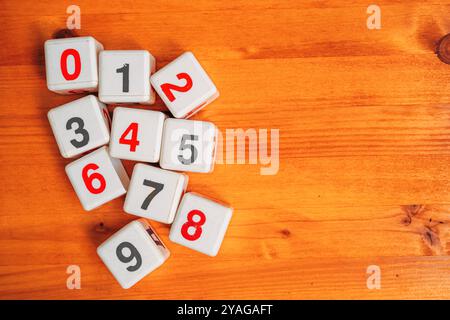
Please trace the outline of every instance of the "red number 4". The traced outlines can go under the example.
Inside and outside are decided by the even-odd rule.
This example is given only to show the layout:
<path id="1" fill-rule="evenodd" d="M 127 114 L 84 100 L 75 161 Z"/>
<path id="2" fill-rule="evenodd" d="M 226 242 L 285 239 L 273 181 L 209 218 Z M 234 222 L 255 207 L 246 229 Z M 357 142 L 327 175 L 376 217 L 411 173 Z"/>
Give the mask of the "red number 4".
<path id="1" fill-rule="evenodd" d="M 135 152 L 136 151 L 136 147 L 140 144 L 138 140 L 137 141 L 138 127 L 138 123 L 132 122 L 128 127 L 123 133 L 120 138 L 119 141 L 120 144 L 126 144 L 130 146 L 130 150 L 131 152 Z M 131 138 L 127 138 L 127 137 L 130 133 L 131 134 Z"/>
<path id="2" fill-rule="evenodd" d="M 182 236 L 187 240 L 192 241 L 197 240 L 201 235 L 203 230 L 202 230 L 201 226 L 203 226 L 206 221 L 206 217 L 204 213 L 202 211 L 198 210 L 193 210 L 188 213 L 187 218 L 187 222 L 182 225 L 181 232 Z M 190 234 L 188 231 L 190 227 L 194 227 L 195 229 L 194 233 Z M 194 216 L 198 216 L 200 220 L 196 221 L 193 220 Z"/>

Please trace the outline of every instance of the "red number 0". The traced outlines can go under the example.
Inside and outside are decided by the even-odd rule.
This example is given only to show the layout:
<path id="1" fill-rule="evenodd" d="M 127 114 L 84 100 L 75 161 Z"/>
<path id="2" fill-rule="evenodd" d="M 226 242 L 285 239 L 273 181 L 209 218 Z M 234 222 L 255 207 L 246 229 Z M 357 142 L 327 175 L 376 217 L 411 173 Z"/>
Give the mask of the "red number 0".
<path id="1" fill-rule="evenodd" d="M 106 186 L 106 182 L 104 177 L 99 173 L 97 172 L 93 173 L 90 175 L 88 175 L 88 171 L 91 170 L 96 170 L 99 168 L 97 164 L 90 163 L 83 168 L 82 173 L 82 178 L 85 184 L 85 185 L 90 192 L 94 194 L 98 194 L 104 191 Z M 93 180 L 98 180 L 100 184 L 96 189 L 93 185 Z"/>
<path id="2" fill-rule="evenodd" d="M 140 144 L 138 140 L 137 139 L 138 127 L 138 123 L 131 123 L 121 136 L 119 140 L 120 145 L 121 144 L 126 144 L 130 145 L 130 149 L 131 153 L 136 151 L 136 146 Z M 127 136 L 131 131 L 131 137 L 130 139 L 126 138 Z"/>
<path id="3" fill-rule="evenodd" d="M 196 240 L 200 237 L 202 233 L 202 229 L 201 227 L 206 221 L 206 217 L 204 213 L 202 211 L 198 210 L 193 210 L 188 213 L 187 218 L 187 222 L 182 225 L 181 232 L 182 236 L 187 240 L 192 241 Z M 195 228 L 195 232 L 191 235 L 188 231 L 190 227 L 194 227 Z M 199 217 L 199 221 L 195 222 L 193 219 L 194 215 Z"/>
<path id="4" fill-rule="evenodd" d="M 74 49 L 67 49 L 62 53 L 60 61 L 60 65 L 63 76 L 66 80 L 75 80 L 79 75 L 81 71 L 81 62 L 80 55 L 78 51 Z M 69 55 L 73 56 L 75 65 L 74 72 L 70 75 L 67 69 L 67 60 Z"/>
<path id="5" fill-rule="evenodd" d="M 191 77 L 186 73 L 181 73 L 177 74 L 177 79 L 182 80 L 182 79 L 186 80 L 186 84 L 183 86 L 178 86 L 173 84 L 167 83 L 161 85 L 161 88 L 165 95 L 166 95 L 170 102 L 172 102 L 176 99 L 172 92 L 172 90 L 180 92 L 185 92 L 189 91 L 192 87 L 193 83 Z"/>

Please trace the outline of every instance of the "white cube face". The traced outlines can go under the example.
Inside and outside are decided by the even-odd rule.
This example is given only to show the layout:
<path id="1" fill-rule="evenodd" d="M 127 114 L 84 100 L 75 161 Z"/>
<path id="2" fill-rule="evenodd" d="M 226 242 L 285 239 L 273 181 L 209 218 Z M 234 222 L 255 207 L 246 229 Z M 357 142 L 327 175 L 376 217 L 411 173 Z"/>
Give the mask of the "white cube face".
<path id="1" fill-rule="evenodd" d="M 217 130 L 216 126 L 210 122 L 178 119 L 166 119 L 164 126 L 160 162 L 160 166 L 165 169 L 180 171 L 186 171 L 207 173 L 212 171 L 214 167 Z"/>
<path id="2" fill-rule="evenodd" d="M 128 176 L 120 160 L 110 157 L 107 147 L 103 147 L 71 163 L 66 166 L 66 172 L 77 195 L 84 209 L 89 211 L 97 207 L 126 193 L 129 182 Z"/>
<path id="3" fill-rule="evenodd" d="M 97 252 L 100 258 L 122 287 L 127 290 L 148 274 L 163 264 L 165 260 L 169 257 L 170 253 L 148 223 L 143 220 L 136 220 L 128 224 L 117 232 L 97 248 Z"/>
<path id="4" fill-rule="evenodd" d="M 93 149 L 104 145 L 108 143 L 110 138 L 109 127 L 109 114 L 105 104 L 101 103 L 94 95 L 90 95 L 52 109 L 48 113 L 48 118 L 59 149 L 62 156 L 66 158 L 71 158 Z"/>
<path id="5" fill-rule="evenodd" d="M 152 85 L 175 118 L 188 118 L 200 110 L 219 96 L 217 89 L 194 55 L 190 52 L 186 52 L 157 72 L 152 76 L 151 81 Z"/>
<path id="6" fill-rule="evenodd" d="M 92 37 L 74 37 L 76 38 L 54 39 L 45 41 L 45 56 L 47 85 L 48 89 L 55 92 L 63 94 L 70 94 L 88 92 L 96 92 L 98 87 L 98 54 L 103 48 L 102 44 L 97 41 Z"/>
<path id="7" fill-rule="evenodd" d="M 155 100 L 155 94 L 150 85 L 150 75 L 155 71 L 155 59 L 148 51 L 142 50 L 105 50 L 100 53 L 99 62 L 99 75 L 100 79 L 99 88 L 99 98 L 102 102 L 109 103 L 132 103 L 153 104 Z"/>
<path id="8" fill-rule="evenodd" d="M 168 224 L 172 223 L 174 218 L 181 198 L 186 189 L 188 181 L 188 176 L 184 174 L 169 171 L 157 168 L 149 165 L 141 164 L 136 164 L 134 168 L 124 205 L 124 211 L 130 214 L 136 215 Z"/>
<path id="9" fill-rule="evenodd" d="M 232 215 L 232 208 L 226 206 L 195 193 L 186 193 L 183 198 L 178 209 L 175 219 L 170 230 L 170 240 L 174 242 L 182 245 L 210 256 L 216 256 L 219 250 Z"/>
<path id="10" fill-rule="evenodd" d="M 162 112 L 122 107 L 116 107 L 114 110 L 110 144 L 110 155 L 116 158 L 155 163 L 159 161 L 160 157 L 161 144 L 164 122 L 166 115 Z"/>

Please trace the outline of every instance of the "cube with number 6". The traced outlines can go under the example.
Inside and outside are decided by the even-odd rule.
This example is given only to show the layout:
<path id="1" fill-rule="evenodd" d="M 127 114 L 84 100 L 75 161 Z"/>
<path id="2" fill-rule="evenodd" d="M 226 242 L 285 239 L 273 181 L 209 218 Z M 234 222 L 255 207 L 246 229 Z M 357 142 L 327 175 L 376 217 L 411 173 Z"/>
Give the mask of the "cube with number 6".
<path id="1" fill-rule="evenodd" d="M 216 256 L 219 250 L 232 215 L 232 208 L 195 193 L 186 193 L 183 198 L 178 209 L 175 219 L 171 227 L 169 236 L 171 241 L 182 245 L 210 256 Z"/>
<path id="2" fill-rule="evenodd" d="M 149 224 L 143 219 L 139 219 L 131 222 L 125 226 L 100 245 L 97 249 L 97 253 L 103 262 L 122 287 L 122 288 L 127 289 L 131 287 L 151 272 L 161 266 L 168 258 L 170 253 Z"/>
<path id="3" fill-rule="evenodd" d="M 120 160 L 110 157 L 107 147 L 102 147 L 67 165 L 65 169 L 71 183 L 84 209 L 89 211 L 97 207 L 126 193 L 129 182 L 128 176 Z"/>
<path id="4" fill-rule="evenodd" d="M 188 176 L 184 174 L 161 169 L 149 165 L 141 164 L 136 164 L 134 168 L 124 205 L 124 211 L 128 213 L 154 220 L 168 224 L 172 223 L 181 198 L 186 189 L 188 181 Z"/>
<path id="5" fill-rule="evenodd" d="M 151 77 L 151 83 L 174 117 L 179 118 L 187 118 L 199 111 L 219 96 L 219 92 L 212 81 L 193 54 L 190 52 L 186 52 L 158 71 Z"/>

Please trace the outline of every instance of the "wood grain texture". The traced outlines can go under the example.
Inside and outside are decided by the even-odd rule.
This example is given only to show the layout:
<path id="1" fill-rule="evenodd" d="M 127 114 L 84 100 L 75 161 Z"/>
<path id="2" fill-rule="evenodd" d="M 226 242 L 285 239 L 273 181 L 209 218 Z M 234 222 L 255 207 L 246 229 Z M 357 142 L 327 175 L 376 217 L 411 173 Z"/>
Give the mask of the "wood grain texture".
<path id="1" fill-rule="evenodd" d="M 219 88 L 221 97 L 193 118 L 214 121 L 223 132 L 228 128 L 280 129 L 280 167 L 277 175 L 261 176 L 260 165 L 221 164 L 210 174 L 190 174 L 189 190 L 200 192 L 231 204 L 235 211 L 221 251 L 215 259 L 169 242 L 167 225 L 152 223 L 173 254 L 166 264 L 129 290 L 122 290 L 98 258 L 94 250 L 104 239 L 134 218 L 122 211 L 123 197 L 88 213 L 83 211 L 63 170 L 67 162 L 59 154 L 45 114 L 49 109 L 81 96 L 59 96 L 46 89 L 43 42 L 65 26 L 67 1 L 8 1 L 0 1 L 2 40 L 0 48 L 0 182 L 0 298 L 122 299 L 317 298 L 406 298 L 450 298 L 450 66 L 439 61 L 434 52 L 439 39 L 450 31 L 450 1 L 376 1 L 382 11 L 382 30 L 367 30 L 367 1 L 134 1 L 130 5 L 114 0 L 77 1 L 82 13 L 81 35 L 93 35 L 108 49 L 149 49 L 161 67 L 188 49 L 194 52 Z M 81 266 L 82 290 L 67 290 L 66 285 L 66 267 L 73 264 Z M 366 268 L 373 263 L 381 267 L 381 290 L 368 290 Z M 159 99 L 152 109 L 165 110 Z M 133 163 L 126 162 L 130 174 Z"/>

